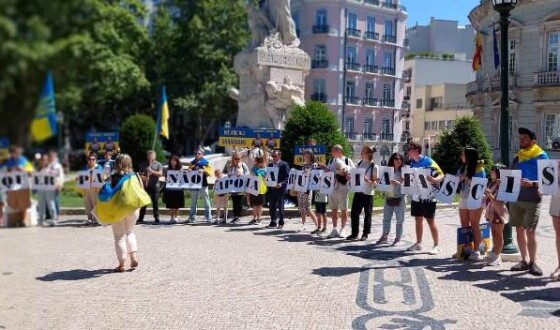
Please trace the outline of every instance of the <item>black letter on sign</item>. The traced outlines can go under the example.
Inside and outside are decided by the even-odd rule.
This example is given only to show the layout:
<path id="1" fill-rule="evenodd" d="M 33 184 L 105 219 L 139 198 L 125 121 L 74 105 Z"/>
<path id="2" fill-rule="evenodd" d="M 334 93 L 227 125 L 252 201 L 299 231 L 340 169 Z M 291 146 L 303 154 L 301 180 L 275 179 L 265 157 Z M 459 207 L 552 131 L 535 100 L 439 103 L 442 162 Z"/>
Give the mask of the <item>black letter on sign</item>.
<path id="1" fill-rule="evenodd" d="M 386 172 L 385 171 L 384 176 L 385 185 L 390 185 L 390 181 L 389 174 L 390 173 Z"/>
<path id="2" fill-rule="evenodd" d="M 545 167 L 543 170 L 542 175 L 543 177 L 542 184 L 547 186 L 552 185 L 552 184 L 554 181 L 554 171 L 553 167 Z M 544 180 L 546 179 L 547 181 Z"/>
<path id="3" fill-rule="evenodd" d="M 481 193 L 479 197 L 477 192 L 478 188 L 484 186 L 481 184 L 477 184 L 472 187 L 471 192 L 472 198 L 476 199 L 474 200 L 479 200 L 482 195 Z"/>
<path id="4" fill-rule="evenodd" d="M 507 193 L 512 193 L 513 191 L 514 177 L 508 176 L 505 178 L 507 179 L 506 192 Z"/>
<path id="5" fill-rule="evenodd" d="M 446 185 L 445 187 L 444 194 L 445 196 L 449 196 L 452 195 L 455 190 L 454 183 L 453 181 L 449 181 Z"/>
<path id="6" fill-rule="evenodd" d="M 269 173 L 269 181 L 274 182 L 276 182 L 275 173 L 276 172 L 272 171 L 270 172 Z"/>
<path id="7" fill-rule="evenodd" d="M 333 177 L 327 176 L 325 177 L 324 177 L 323 181 L 324 185 L 326 188 L 330 188 L 332 184 L 331 179 Z"/>
<path id="8" fill-rule="evenodd" d="M 202 175 L 201 175 L 198 173 L 191 175 L 192 183 L 196 184 L 200 184 L 202 180 Z"/>
<path id="9" fill-rule="evenodd" d="M 419 173 L 418 178 L 421 184 L 424 189 L 428 188 L 428 184 L 426 179 L 424 175 L 425 174 L 420 174 Z"/>
<path id="10" fill-rule="evenodd" d="M 412 182 L 412 174 L 410 173 L 405 173 L 404 176 L 404 186 L 406 187 L 410 187 Z"/>
<path id="11" fill-rule="evenodd" d="M 360 178 L 360 174 L 358 173 L 356 173 L 355 176 L 355 186 L 361 186 Z"/>

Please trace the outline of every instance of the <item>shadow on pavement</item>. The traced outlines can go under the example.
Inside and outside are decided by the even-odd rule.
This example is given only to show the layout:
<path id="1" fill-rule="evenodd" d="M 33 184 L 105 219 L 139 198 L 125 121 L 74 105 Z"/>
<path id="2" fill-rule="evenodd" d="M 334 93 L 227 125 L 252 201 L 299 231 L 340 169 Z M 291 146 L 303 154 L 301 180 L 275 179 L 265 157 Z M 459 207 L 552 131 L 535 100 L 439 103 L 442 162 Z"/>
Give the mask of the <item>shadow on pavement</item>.
<path id="1" fill-rule="evenodd" d="M 114 269 L 83 270 L 85 269 L 77 269 L 73 270 L 54 272 L 41 277 L 36 277 L 37 280 L 44 281 L 52 281 L 63 280 L 68 281 L 89 279 L 99 277 L 103 275 L 114 273 Z"/>
<path id="2" fill-rule="evenodd" d="M 362 271 L 368 270 L 361 267 L 321 267 L 323 268 L 313 269 L 312 274 L 321 276 L 326 277 L 336 277 L 349 275 L 359 273 Z"/>
<path id="3" fill-rule="evenodd" d="M 247 232 L 264 230 L 266 228 L 262 227 L 242 227 L 240 228 L 232 227 L 226 230 L 229 232 Z"/>

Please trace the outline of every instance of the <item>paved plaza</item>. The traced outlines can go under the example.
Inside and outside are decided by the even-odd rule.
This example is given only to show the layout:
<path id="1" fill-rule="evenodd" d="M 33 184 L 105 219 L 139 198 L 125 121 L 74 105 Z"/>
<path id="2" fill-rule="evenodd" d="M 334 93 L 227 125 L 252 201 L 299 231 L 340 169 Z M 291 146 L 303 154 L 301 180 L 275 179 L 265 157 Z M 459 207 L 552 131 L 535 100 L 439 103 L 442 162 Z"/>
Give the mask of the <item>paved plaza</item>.
<path id="1" fill-rule="evenodd" d="M 193 225 L 137 225 L 140 253 L 140 267 L 132 272 L 112 273 L 116 265 L 111 228 L 84 226 L 79 216 L 68 216 L 57 228 L 0 229 L 0 329 L 431 329 L 560 329 L 560 282 L 551 282 L 548 277 L 555 267 L 554 231 L 547 211 L 550 200 L 546 198 L 538 231 L 540 263 L 546 274 L 538 279 L 527 274 L 511 273 L 507 263 L 498 268 L 483 268 L 480 264 L 458 263 L 450 258 L 455 248 L 455 231 L 458 221 L 457 209 L 440 210 L 437 215 L 443 250 L 442 255 L 414 254 L 403 252 L 414 237 L 412 218 L 407 217 L 405 231 L 407 237 L 402 246 L 374 248 L 372 241 L 348 243 L 340 239 L 327 240 L 299 232 L 299 219 L 291 218 L 283 230 L 268 230 L 263 226 L 232 225 L 217 227 L 200 223 Z M 381 215 L 374 215 L 373 237 L 378 239 L 381 229 Z M 427 226 L 425 247 L 431 247 Z"/>

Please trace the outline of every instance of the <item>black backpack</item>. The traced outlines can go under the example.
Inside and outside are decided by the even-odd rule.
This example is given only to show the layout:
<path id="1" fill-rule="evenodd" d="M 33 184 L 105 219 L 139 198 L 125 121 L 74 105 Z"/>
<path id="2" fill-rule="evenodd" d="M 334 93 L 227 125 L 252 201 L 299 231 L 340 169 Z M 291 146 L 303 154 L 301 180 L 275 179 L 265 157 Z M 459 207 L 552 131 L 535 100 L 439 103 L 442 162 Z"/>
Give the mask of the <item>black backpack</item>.
<path id="1" fill-rule="evenodd" d="M 335 178 L 340 184 L 345 185 L 346 185 L 349 180 L 348 179 L 346 175 L 335 174 Z M 345 157 L 345 163 L 348 167 L 349 164 L 348 157 Z M 332 158 L 330 162 L 332 162 L 334 161 Z"/>

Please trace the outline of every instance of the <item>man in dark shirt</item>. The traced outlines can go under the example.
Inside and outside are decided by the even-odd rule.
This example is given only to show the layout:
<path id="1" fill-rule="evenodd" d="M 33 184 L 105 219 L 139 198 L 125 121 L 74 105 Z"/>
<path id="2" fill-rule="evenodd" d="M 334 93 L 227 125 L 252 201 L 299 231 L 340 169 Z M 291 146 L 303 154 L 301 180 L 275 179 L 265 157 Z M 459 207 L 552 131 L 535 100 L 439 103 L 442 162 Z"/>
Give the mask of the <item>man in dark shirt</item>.
<path id="1" fill-rule="evenodd" d="M 284 225 L 284 197 L 287 185 L 287 182 L 290 170 L 288 163 L 281 160 L 281 153 L 278 149 L 272 152 L 272 162 L 268 164 L 268 167 L 279 167 L 277 186 L 273 187 L 268 187 L 267 194 L 267 198 L 269 202 L 269 208 L 271 221 L 267 228 L 274 228 L 278 227 L 280 230 Z M 278 218 L 280 222 L 276 222 Z"/>
<path id="2" fill-rule="evenodd" d="M 146 167 L 142 172 L 141 177 L 144 183 L 146 192 L 150 195 L 151 200 L 153 209 L 153 214 L 155 223 L 158 224 L 159 222 L 159 210 L 158 206 L 159 192 L 159 179 L 163 174 L 163 167 L 161 163 L 156 160 L 156 152 L 152 150 L 147 152 L 147 157 L 148 163 Z M 142 223 L 146 212 L 147 206 L 140 208 L 140 214 L 137 223 Z"/>

